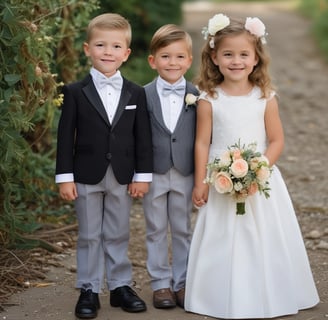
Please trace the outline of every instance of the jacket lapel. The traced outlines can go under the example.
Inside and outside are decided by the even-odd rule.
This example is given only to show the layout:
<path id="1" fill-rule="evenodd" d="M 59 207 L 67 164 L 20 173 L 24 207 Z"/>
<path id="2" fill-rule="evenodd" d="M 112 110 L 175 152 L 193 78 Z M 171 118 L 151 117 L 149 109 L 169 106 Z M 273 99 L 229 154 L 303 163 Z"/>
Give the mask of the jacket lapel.
<path id="1" fill-rule="evenodd" d="M 110 124 L 105 108 L 97 91 L 90 75 L 89 75 L 83 80 L 87 83 L 86 84 L 82 89 L 82 90 L 88 99 L 91 104 L 93 105 L 105 122 L 110 126 Z"/>
<path id="2" fill-rule="evenodd" d="M 114 118 L 113 117 L 112 127 L 114 127 L 120 118 L 131 97 L 130 87 L 126 79 L 123 78 L 123 86 L 121 92 L 121 94 L 116 112 Z"/>

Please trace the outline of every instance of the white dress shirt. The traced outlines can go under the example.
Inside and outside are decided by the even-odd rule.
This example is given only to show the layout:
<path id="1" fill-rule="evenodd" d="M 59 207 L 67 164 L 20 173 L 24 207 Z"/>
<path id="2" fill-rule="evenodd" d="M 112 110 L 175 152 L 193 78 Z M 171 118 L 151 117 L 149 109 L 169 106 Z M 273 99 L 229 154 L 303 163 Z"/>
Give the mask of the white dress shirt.
<path id="1" fill-rule="evenodd" d="M 101 98 L 102 102 L 104 106 L 109 120 L 111 124 L 114 117 L 117 109 L 122 89 L 123 81 L 120 71 L 118 71 L 112 76 L 110 78 L 116 77 L 120 79 L 120 87 L 116 88 L 110 85 L 101 86 L 100 84 L 102 80 L 106 80 L 106 76 L 94 68 L 91 68 L 90 73 L 93 79 L 96 88 Z"/>
<path id="2" fill-rule="evenodd" d="M 170 131 L 173 132 L 175 128 L 184 104 L 184 97 L 176 94 L 172 92 L 171 94 L 164 96 L 162 93 L 164 86 L 170 86 L 174 87 L 178 85 L 182 85 L 186 86 L 186 81 L 184 77 L 183 77 L 175 83 L 173 84 L 168 83 L 159 76 L 157 80 L 157 91 L 159 95 L 161 104 L 163 118 L 165 124 Z"/>

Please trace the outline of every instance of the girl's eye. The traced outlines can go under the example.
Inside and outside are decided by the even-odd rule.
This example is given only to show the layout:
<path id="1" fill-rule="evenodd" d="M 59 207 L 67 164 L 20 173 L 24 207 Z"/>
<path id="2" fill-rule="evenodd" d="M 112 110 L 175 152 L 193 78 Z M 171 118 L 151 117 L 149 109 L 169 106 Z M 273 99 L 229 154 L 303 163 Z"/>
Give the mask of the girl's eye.
<path id="1" fill-rule="evenodd" d="M 114 48 L 121 48 L 121 45 L 115 45 Z"/>
<path id="2" fill-rule="evenodd" d="M 96 44 L 97 47 L 102 47 L 104 45 L 102 44 Z"/>

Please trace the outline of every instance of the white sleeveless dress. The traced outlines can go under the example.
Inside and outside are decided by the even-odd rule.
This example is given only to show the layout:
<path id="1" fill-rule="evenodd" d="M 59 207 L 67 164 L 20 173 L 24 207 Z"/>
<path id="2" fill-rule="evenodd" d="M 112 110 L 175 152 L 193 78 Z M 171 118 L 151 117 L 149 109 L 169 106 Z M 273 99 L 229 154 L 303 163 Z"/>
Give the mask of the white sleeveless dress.
<path id="1" fill-rule="evenodd" d="M 217 193 L 211 186 L 208 201 L 199 211 L 191 245 L 188 265 L 185 300 L 185 310 L 191 312 L 219 318 L 233 319 L 246 318 L 268 318 L 296 313 L 301 309 L 309 308 L 317 304 L 319 300 L 301 233 L 289 194 L 278 168 L 274 166 L 270 181 L 270 195 L 268 199 L 258 193 L 246 199 L 246 214 L 236 216 L 236 206 L 234 201 L 229 195 Z M 255 87 L 250 94 L 243 96 L 228 96 L 221 89 L 217 89 L 218 99 L 207 99 L 212 105 L 213 121 L 212 144 L 210 148 L 210 162 L 216 156 L 220 156 L 227 148 L 240 140 L 242 144 L 257 142 L 259 151 L 264 152 L 266 148 L 266 137 L 264 119 L 264 114 L 267 100 L 260 98 L 261 94 L 259 87 Z M 202 97 L 206 99 L 203 92 Z"/>

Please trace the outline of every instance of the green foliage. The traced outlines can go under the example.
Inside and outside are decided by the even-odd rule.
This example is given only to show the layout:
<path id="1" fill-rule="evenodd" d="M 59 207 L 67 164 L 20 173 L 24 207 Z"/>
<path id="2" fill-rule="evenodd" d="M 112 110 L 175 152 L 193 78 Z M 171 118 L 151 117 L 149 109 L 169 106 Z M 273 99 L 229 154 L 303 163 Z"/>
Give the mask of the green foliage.
<path id="1" fill-rule="evenodd" d="M 55 153 L 54 124 L 62 97 L 58 94 L 58 90 L 61 85 L 57 77 L 57 71 L 61 69 L 61 78 L 65 80 L 65 71 L 71 77 L 79 63 L 71 44 L 75 33 L 79 32 L 84 22 L 88 22 L 90 13 L 98 7 L 96 0 L 92 0 L 87 2 L 74 0 L 68 2 L 59 0 L 50 2 L 45 0 L 33 1 L 10 0 L 0 2 L 0 61 L 1 65 L 0 78 L 0 201 L 0 243 L 8 246 L 16 244 L 23 234 L 32 232 L 39 227 L 37 220 L 37 214 L 56 200 L 54 181 L 54 157 Z"/>
<path id="2" fill-rule="evenodd" d="M 223 2 L 227 3 L 231 2 L 229 3 L 238 2 L 289 2 L 287 1 L 291 2 L 295 0 L 212 0 L 215 2 L 219 2 L 217 3 Z"/>
<path id="3" fill-rule="evenodd" d="M 129 20 L 133 28 L 132 55 L 122 71 L 128 78 L 141 84 L 151 81 L 156 74 L 149 67 L 147 60 L 149 42 L 154 32 L 164 23 L 181 23 L 181 0 L 138 1 L 134 0 L 122 1 L 118 0 L 104 1 L 99 7 L 99 0 L 41 0 L 37 1 L 27 0 L 3 0 L 0 4 L 0 187 L 0 246 L 28 248 L 41 245 L 41 242 L 25 235 L 35 232 L 45 221 L 55 221 L 60 216 L 67 220 L 67 207 L 58 198 L 58 191 L 54 182 L 57 124 L 62 97 L 60 91 L 62 84 L 76 80 L 89 71 L 90 66 L 82 51 L 82 44 L 85 39 L 85 29 L 91 18 L 100 13 L 107 12 L 118 12 Z"/>
<path id="4" fill-rule="evenodd" d="M 328 36 L 327 38 L 328 30 L 328 0 L 310 0 L 312 1 L 305 0 L 301 0 L 300 5 L 300 9 L 303 14 L 313 20 L 313 25 L 312 27 L 313 33 L 319 46 L 324 54 L 328 61 Z"/>

